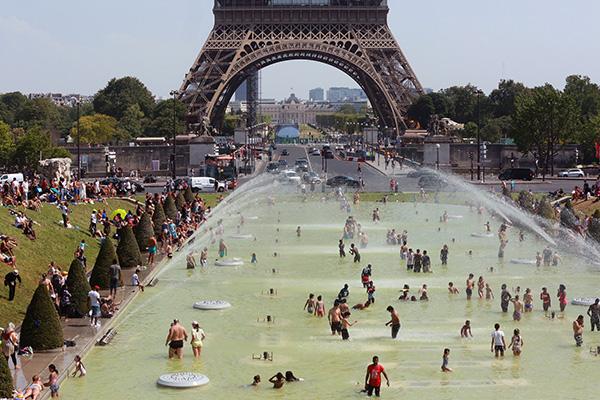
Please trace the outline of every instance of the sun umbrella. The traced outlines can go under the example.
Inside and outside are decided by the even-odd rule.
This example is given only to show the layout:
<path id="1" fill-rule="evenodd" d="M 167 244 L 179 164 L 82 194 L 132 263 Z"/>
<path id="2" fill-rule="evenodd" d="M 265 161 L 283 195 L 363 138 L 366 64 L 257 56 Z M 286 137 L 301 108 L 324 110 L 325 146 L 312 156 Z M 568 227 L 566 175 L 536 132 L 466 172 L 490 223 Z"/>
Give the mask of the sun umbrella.
<path id="1" fill-rule="evenodd" d="M 128 212 L 123 209 L 117 209 L 111 213 L 111 219 L 116 219 L 114 218 L 118 215 L 121 219 L 123 219 L 126 217 L 127 213 Z"/>

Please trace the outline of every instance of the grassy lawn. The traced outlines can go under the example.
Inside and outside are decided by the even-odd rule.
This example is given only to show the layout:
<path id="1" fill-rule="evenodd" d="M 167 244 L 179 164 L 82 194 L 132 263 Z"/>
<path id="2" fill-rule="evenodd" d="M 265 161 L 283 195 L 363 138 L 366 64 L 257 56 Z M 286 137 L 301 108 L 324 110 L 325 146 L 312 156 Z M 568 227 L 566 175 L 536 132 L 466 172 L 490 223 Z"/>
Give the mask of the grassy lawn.
<path id="1" fill-rule="evenodd" d="M 113 199 L 107 201 L 109 206 L 99 203 L 94 205 L 86 204 L 71 206 L 71 223 L 74 229 L 66 229 L 60 224 L 61 218 L 61 213 L 54 205 L 45 204 L 39 213 L 24 209 L 27 216 L 37 222 L 34 226 L 37 236 L 35 241 L 30 240 L 22 234 L 20 230 L 14 227 L 14 217 L 9 213 L 10 208 L 0 208 L 0 233 L 16 238 L 18 245 L 14 251 L 17 261 L 17 266 L 23 282 L 21 287 L 17 287 L 15 301 L 8 303 L 8 290 L 4 285 L 0 291 L 0 326 L 4 327 L 9 321 L 19 324 L 24 317 L 25 311 L 42 273 L 46 272 L 49 261 L 54 261 L 63 269 L 68 269 L 73 258 L 74 253 L 81 239 L 85 239 L 87 244 L 86 253 L 88 268 L 92 268 L 99 249 L 99 243 L 97 239 L 92 239 L 87 230 L 89 223 L 89 217 L 93 209 L 105 209 L 109 213 L 115 209 L 121 208 L 134 211 L 134 206 L 129 201 Z M 5 274 L 9 272 L 11 268 L 5 264 L 0 264 L 2 283 Z"/>
<path id="2" fill-rule="evenodd" d="M 213 208 L 217 205 L 218 201 L 217 201 L 220 196 L 227 197 L 230 192 L 226 192 L 222 193 L 202 193 L 201 196 L 207 206 L 209 206 Z M 144 203 L 145 199 L 145 195 L 143 194 L 139 194 L 133 197 L 138 201 Z"/>

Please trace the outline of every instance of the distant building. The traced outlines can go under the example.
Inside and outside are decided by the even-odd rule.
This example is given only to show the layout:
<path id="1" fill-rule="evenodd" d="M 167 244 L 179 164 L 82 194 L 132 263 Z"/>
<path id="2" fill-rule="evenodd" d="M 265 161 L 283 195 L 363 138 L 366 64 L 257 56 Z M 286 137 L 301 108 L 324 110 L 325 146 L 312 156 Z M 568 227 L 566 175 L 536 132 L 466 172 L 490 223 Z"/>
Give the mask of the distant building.
<path id="1" fill-rule="evenodd" d="M 337 87 L 331 87 L 327 92 L 327 101 L 332 103 L 347 102 L 354 102 L 363 101 L 367 99 L 365 92 L 361 89 L 357 88 Z"/>
<path id="2" fill-rule="evenodd" d="M 320 102 L 324 101 L 324 89 L 320 88 L 316 88 L 309 91 L 309 101 L 314 102 Z"/>
<path id="3" fill-rule="evenodd" d="M 334 113 L 335 109 L 327 103 L 317 103 L 301 101 L 292 93 L 290 97 L 282 102 L 272 103 L 261 102 L 260 107 L 260 114 L 271 117 L 272 123 L 277 124 L 316 124 L 317 115 L 330 114 Z"/>
<path id="4" fill-rule="evenodd" d="M 235 92 L 235 101 L 238 102 L 246 102 L 247 100 L 247 81 L 245 80 L 238 88 Z"/>
<path id="5" fill-rule="evenodd" d="M 59 106 L 74 107 L 78 101 L 82 103 L 89 103 L 93 101 L 94 96 L 88 96 L 77 94 L 70 94 L 64 95 L 60 93 L 33 93 L 26 95 L 30 100 L 34 99 L 45 98 L 50 100 L 54 104 Z"/>

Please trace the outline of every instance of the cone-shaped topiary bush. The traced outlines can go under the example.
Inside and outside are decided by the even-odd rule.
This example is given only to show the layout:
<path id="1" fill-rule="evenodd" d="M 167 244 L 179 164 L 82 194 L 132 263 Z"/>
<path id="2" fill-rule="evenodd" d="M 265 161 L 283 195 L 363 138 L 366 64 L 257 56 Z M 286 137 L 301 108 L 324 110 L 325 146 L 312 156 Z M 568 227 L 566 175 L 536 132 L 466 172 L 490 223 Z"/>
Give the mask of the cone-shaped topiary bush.
<path id="1" fill-rule="evenodd" d="M 113 242 L 109 237 L 108 237 L 103 240 L 90 277 L 90 286 L 98 286 L 102 289 L 108 289 L 110 284 L 110 275 L 109 268 L 112 263 L 117 257 Z"/>
<path id="2" fill-rule="evenodd" d="M 152 220 L 154 225 L 154 232 L 156 237 L 159 238 L 161 234 L 162 226 L 162 225 L 166 218 L 165 214 L 164 209 L 161 203 L 157 203 L 155 206 Z"/>
<path id="3" fill-rule="evenodd" d="M 173 220 L 175 220 L 177 216 L 177 208 L 175 204 L 175 200 L 171 194 L 168 194 L 166 198 L 163 205 L 164 211 L 167 217 Z"/>
<path id="4" fill-rule="evenodd" d="M 552 220 L 556 219 L 556 215 L 554 209 L 548 200 L 544 198 L 542 198 L 539 203 L 537 209 L 537 214 L 547 219 L 551 219 Z"/>
<path id="5" fill-rule="evenodd" d="M 80 315 L 87 315 L 89 308 L 87 302 L 88 298 L 88 294 L 91 289 L 84 270 L 79 260 L 74 259 L 70 266 L 66 283 L 68 289 L 72 296 L 71 300 L 74 308 Z"/>
<path id="6" fill-rule="evenodd" d="M 5 357 L 0 357 L 0 398 L 13 398 L 13 392 L 14 388 L 11 373 L 9 368 L 8 363 Z"/>
<path id="7" fill-rule="evenodd" d="M 149 240 L 154 234 L 153 226 L 152 225 L 152 221 L 150 217 L 147 213 L 143 213 L 137 225 L 134 229 L 135 236 L 139 247 L 140 251 L 146 251 L 148 244 Z"/>
<path id="8" fill-rule="evenodd" d="M 142 264 L 142 257 L 134 234 L 130 226 L 127 225 L 119 229 L 119 242 L 116 251 L 121 268 L 134 268 Z"/>
<path id="9" fill-rule="evenodd" d="M 175 200 L 175 202 L 177 210 L 181 211 L 183 209 L 183 205 L 184 207 L 186 201 L 181 191 L 179 191 Z"/>
<path id="10" fill-rule="evenodd" d="M 60 323 L 59 316 L 45 285 L 40 285 L 36 290 L 28 307 L 21 327 L 20 338 L 20 346 L 25 347 L 30 346 L 36 351 L 56 349 L 62 347 L 64 343 L 62 327 Z"/>
<path id="11" fill-rule="evenodd" d="M 187 202 L 191 204 L 194 200 L 194 195 L 190 186 L 188 185 L 184 193 L 184 197 L 186 201 Z"/>

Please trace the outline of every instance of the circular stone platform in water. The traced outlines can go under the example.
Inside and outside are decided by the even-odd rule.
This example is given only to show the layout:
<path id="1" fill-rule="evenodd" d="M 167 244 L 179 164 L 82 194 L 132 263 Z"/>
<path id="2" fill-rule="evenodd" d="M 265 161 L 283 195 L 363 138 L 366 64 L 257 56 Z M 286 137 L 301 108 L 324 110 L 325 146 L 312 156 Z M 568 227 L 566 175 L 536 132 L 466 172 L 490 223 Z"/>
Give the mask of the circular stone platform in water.
<path id="1" fill-rule="evenodd" d="M 234 258 L 230 259 L 225 259 L 216 261 L 215 264 L 216 266 L 225 267 L 229 267 L 240 266 L 244 265 L 244 263 L 241 259 L 237 258 Z"/>
<path id="2" fill-rule="evenodd" d="M 589 306 L 595 303 L 596 298 L 594 297 L 591 297 L 587 298 L 576 298 L 572 299 L 571 303 L 572 305 L 581 306 Z"/>
<path id="3" fill-rule="evenodd" d="M 188 372 L 181 372 L 179 373 L 166 374 L 160 376 L 157 382 L 158 385 L 175 388 L 188 388 L 197 387 L 205 385 L 209 383 L 209 378 L 204 375 Z"/>
<path id="4" fill-rule="evenodd" d="M 221 300 L 205 300 L 194 303 L 193 308 L 201 310 L 221 310 L 226 309 L 231 307 L 231 303 Z"/>
<path id="5" fill-rule="evenodd" d="M 528 265 L 532 265 L 536 264 L 536 262 L 535 260 L 523 259 L 511 259 L 510 262 L 511 264 Z"/>
<path id="6" fill-rule="evenodd" d="M 471 233 L 471 236 L 477 238 L 490 238 L 494 237 L 494 234 L 492 233 Z"/>
<path id="7" fill-rule="evenodd" d="M 254 239 L 254 236 L 250 234 L 235 234 L 228 236 L 233 239 L 244 240 L 249 240 Z"/>

